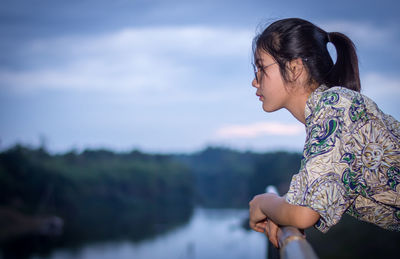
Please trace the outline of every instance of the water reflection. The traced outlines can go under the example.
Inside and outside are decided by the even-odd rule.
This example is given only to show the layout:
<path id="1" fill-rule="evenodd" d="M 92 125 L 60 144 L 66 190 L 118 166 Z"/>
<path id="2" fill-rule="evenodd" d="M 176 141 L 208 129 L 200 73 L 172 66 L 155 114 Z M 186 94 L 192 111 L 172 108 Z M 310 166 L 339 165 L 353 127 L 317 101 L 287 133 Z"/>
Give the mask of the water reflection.
<path id="1" fill-rule="evenodd" d="M 106 242 L 87 245 L 75 250 L 60 249 L 55 251 L 46 258 L 53 259 L 102 259 L 115 258 L 156 259 L 173 258 L 184 259 L 186 258 L 195 259 L 231 258 L 229 259 L 249 258 L 260 259 L 265 257 L 265 239 L 263 235 L 258 233 L 246 230 L 241 226 L 242 222 L 247 216 L 247 210 L 227 209 L 210 209 L 196 208 L 194 213 L 188 224 L 164 234 L 139 242 L 126 241 Z M 44 258 L 42 257 L 31 257 L 34 258 Z"/>

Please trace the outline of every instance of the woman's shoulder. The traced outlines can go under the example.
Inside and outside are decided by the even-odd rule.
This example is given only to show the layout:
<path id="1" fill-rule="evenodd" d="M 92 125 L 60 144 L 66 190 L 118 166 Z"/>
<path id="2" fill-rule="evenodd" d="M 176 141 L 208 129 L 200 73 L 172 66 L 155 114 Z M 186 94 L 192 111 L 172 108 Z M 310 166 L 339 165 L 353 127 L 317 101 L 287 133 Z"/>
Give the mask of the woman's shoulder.
<path id="1" fill-rule="evenodd" d="M 324 85 L 322 85 L 312 92 L 308 99 L 306 103 L 305 116 L 306 114 L 306 121 L 310 121 L 311 119 L 315 119 L 327 116 L 327 113 L 332 116 L 332 113 L 340 115 L 351 106 L 352 100 L 357 96 L 357 92 L 347 89 L 343 87 L 333 87 L 329 88 Z"/>
<path id="2" fill-rule="evenodd" d="M 329 88 L 325 85 L 321 85 L 312 93 L 307 101 L 306 108 L 306 118 L 311 115 L 315 116 L 318 114 L 322 114 L 333 109 L 337 111 L 347 112 L 351 118 L 356 120 L 355 116 L 360 116 L 367 112 L 370 114 L 373 114 L 380 117 L 382 113 L 374 101 L 361 93 L 341 86 L 336 86 Z"/>
<path id="3" fill-rule="evenodd" d="M 361 97 L 365 97 L 360 93 L 341 86 L 336 86 L 328 88 L 327 86 L 323 85 L 322 85 L 316 89 L 311 95 L 309 99 L 312 103 L 317 104 L 321 102 L 324 104 L 332 105 L 337 104 L 341 102 L 351 102 L 354 98 Z"/>
<path id="4" fill-rule="evenodd" d="M 306 109 L 306 124 L 308 127 L 315 124 L 320 124 L 332 119 L 334 119 L 339 123 L 348 128 L 348 130 L 353 131 L 362 127 L 369 123 L 377 123 L 382 125 L 382 129 L 390 132 L 396 139 L 400 139 L 400 123 L 391 116 L 382 112 L 375 102 L 373 100 L 359 92 L 342 87 L 337 86 L 329 88 L 322 85 L 313 92 L 307 102 Z"/>

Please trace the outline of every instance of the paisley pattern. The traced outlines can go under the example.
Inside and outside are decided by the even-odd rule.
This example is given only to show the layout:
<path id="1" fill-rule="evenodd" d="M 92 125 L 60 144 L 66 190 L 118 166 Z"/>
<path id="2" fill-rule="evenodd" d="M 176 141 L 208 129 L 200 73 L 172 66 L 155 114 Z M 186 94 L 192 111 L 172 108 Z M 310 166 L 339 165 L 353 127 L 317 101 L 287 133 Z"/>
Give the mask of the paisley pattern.
<path id="1" fill-rule="evenodd" d="M 395 191 L 397 190 L 397 187 L 400 182 L 400 172 L 399 168 L 393 167 L 392 167 L 388 169 L 387 174 L 388 179 L 389 179 L 387 183 L 391 188 L 392 189 Z"/>
<path id="2" fill-rule="evenodd" d="M 341 87 L 328 88 L 323 85 L 312 93 L 307 102 L 305 111 L 307 136 L 299 173 L 294 175 L 288 192 L 285 197 L 289 203 L 308 207 L 318 212 L 321 216 L 315 227 L 324 232 L 337 223 L 345 212 L 361 220 L 373 223 L 385 229 L 400 231 L 400 123 L 391 116 L 383 113 L 372 100 L 357 92 Z"/>
<path id="3" fill-rule="evenodd" d="M 337 129 L 339 131 L 341 130 L 337 128 L 339 124 L 337 119 L 324 120 L 322 127 L 319 125 L 314 125 L 311 129 L 310 137 L 310 141 L 306 144 L 307 156 L 310 157 L 323 153 L 330 152 L 335 145 L 336 138 L 332 138 L 332 135 L 336 133 Z"/>

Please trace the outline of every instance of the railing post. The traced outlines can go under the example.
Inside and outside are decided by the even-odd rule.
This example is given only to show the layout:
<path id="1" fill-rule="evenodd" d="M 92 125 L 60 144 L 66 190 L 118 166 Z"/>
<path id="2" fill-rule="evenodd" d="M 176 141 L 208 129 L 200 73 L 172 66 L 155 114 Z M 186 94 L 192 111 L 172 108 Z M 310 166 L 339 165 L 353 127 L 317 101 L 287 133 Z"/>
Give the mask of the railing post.
<path id="1" fill-rule="evenodd" d="M 267 258 L 272 259 L 280 258 L 285 259 L 318 259 L 318 258 L 311 245 L 307 241 L 305 237 L 300 230 L 294 227 L 288 226 L 284 226 L 279 229 L 277 234 L 278 236 L 279 249 L 275 248 L 272 243 L 268 241 L 268 247 Z M 273 193 L 278 194 L 277 189 L 273 186 L 267 186 L 266 191 L 268 193 Z"/>

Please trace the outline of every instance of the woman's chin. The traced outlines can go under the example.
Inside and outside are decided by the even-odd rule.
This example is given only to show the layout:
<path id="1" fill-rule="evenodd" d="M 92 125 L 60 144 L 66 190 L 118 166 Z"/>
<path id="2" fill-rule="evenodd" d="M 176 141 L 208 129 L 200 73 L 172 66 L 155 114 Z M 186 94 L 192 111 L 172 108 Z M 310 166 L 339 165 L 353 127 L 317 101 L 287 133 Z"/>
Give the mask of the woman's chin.
<path id="1" fill-rule="evenodd" d="M 264 104 L 263 105 L 262 107 L 265 112 L 270 112 L 268 113 L 273 112 L 274 112 L 280 109 L 281 108 L 276 108 L 268 106 Z"/>

